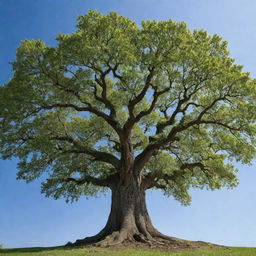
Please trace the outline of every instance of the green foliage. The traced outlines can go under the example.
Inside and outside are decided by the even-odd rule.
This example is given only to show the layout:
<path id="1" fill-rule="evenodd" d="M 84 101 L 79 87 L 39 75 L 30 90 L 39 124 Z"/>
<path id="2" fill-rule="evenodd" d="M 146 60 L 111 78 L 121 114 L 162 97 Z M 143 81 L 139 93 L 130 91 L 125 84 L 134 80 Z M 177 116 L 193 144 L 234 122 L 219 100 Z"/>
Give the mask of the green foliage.
<path id="1" fill-rule="evenodd" d="M 226 42 L 216 35 L 212 36 L 202 30 L 189 31 L 185 24 L 172 21 L 145 21 L 139 26 L 129 19 L 112 12 L 106 16 L 93 10 L 79 17 L 76 31 L 70 35 L 58 34 L 56 47 L 46 45 L 40 40 L 24 40 L 18 48 L 16 60 L 13 64 L 14 76 L 4 85 L 0 87 L 0 152 L 3 158 L 19 157 L 20 161 L 18 177 L 29 182 L 46 173 L 48 177 L 42 186 L 42 193 L 57 198 L 63 196 L 70 200 L 76 199 L 81 195 L 93 196 L 100 192 L 104 192 L 105 182 L 111 175 L 120 174 L 124 154 L 125 134 L 132 134 L 129 138 L 136 166 L 141 166 L 142 178 L 150 181 L 150 187 L 162 189 L 166 195 L 171 195 L 186 205 L 190 202 L 189 187 L 219 189 L 224 186 L 232 188 L 237 185 L 236 170 L 233 166 L 234 161 L 250 164 L 255 155 L 255 116 L 256 106 L 255 102 L 256 90 L 255 83 L 229 55 Z"/>

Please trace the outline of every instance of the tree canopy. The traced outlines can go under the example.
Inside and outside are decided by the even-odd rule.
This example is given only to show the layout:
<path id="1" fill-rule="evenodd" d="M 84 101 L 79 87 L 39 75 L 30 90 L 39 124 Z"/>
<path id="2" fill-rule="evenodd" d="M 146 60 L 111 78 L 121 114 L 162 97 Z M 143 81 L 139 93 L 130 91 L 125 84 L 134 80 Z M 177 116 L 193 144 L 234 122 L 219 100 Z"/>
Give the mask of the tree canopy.
<path id="1" fill-rule="evenodd" d="M 0 88 L 0 151 L 3 159 L 14 157 L 19 158 L 18 169 L 18 177 L 29 182 L 43 175 L 42 191 L 48 196 L 63 197 L 72 201 L 82 195 L 93 196 L 109 187 L 113 179 L 125 177 L 131 170 L 138 175 L 145 189 L 156 188 L 186 204 L 190 202 L 189 187 L 219 189 L 224 186 L 232 187 L 238 184 L 234 162 L 250 163 L 255 156 L 256 112 L 255 98 L 256 94 L 255 82 L 229 55 L 226 41 L 217 35 L 210 35 L 204 30 L 188 30 L 186 24 L 172 21 L 144 21 L 139 25 L 129 19 L 112 12 L 106 16 L 95 11 L 90 11 L 87 15 L 79 16 L 76 31 L 71 34 L 58 34 L 56 46 L 47 46 L 42 40 L 23 40 L 17 50 L 16 60 L 12 63 L 14 72 L 12 78 Z"/>

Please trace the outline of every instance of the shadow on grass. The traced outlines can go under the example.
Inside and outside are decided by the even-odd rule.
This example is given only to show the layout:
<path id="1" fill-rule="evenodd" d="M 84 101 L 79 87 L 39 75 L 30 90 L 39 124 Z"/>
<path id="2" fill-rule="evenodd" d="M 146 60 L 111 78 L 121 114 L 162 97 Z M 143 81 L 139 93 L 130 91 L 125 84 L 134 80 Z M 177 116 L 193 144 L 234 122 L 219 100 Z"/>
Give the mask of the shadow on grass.
<path id="1" fill-rule="evenodd" d="M 69 249 L 66 247 L 60 246 L 57 246 L 53 247 L 39 247 L 23 248 L 6 249 L 0 249 L 0 254 L 16 253 L 20 253 L 35 252 L 40 252 L 54 250 Z"/>

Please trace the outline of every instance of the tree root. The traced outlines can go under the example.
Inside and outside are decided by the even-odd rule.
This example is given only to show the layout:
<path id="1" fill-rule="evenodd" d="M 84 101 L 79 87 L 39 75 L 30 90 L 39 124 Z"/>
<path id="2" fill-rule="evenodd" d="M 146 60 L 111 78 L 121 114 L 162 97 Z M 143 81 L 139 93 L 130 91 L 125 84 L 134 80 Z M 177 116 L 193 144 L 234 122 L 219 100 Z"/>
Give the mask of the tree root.
<path id="1" fill-rule="evenodd" d="M 163 234 L 156 230 L 152 231 L 154 232 L 150 232 L 152 236 L 153 237 L 157 239 L 158 238 L 159 240 L 159 238 L 165 241 L 176 243 L 178 242 L 185 241 L 185 240 L 180 239 L 173 237 L 168 236 Z"/>
<path id="2" fill-rule="evenodd" d="M 150 239 L 146 237 L 142 234 L 137 234 L 136 232 L 133 237 L 135 241 L 147 244 L 150 246 L 152 246 L 152 239 Z"/>
<path id="3" fill-rule="evenodd" d="M 107 232 L 104 230 L 103 230 L 97 234 L 97 235 L 89 237 L 87 237 L 83 239 L 79 239 L 74 242 L 75 243 L 69 242 L 64 246 L 71 247 L 82 246 L 89 245 L 93 245 L 99 242 L 104 239 L 107 235 Z"/>
<path id="4" fill-rule="evenodd" d="M 126 245 L 131 243 L 131 246 L 141 246 L 146 245 L 150 247 L 163 248 L 177 248 L 181 247 L 184 248 L 187 244 L 191 244 L 191 242 L 173 237 L 165 236 L 167 235 L 162 234 L 156 230 L 149 232 L 145 235 L 138 232 L 131 235 L 126 230 L 116 231 L 109 233 L 103 230 L 96 235 L 91 237 L 87 237 L 84 239 L 77 240 L 73 243 L 70 242 L 65 245 L 69 247 L 84 246 L 109 247 L 119 245 L 125 242 Z"/>
<path id="5" fill-rule="evenodd" d="M 122 231 L 119 232 L 117 231 L 110 234 L 109 233 L 105 231 L 101 231 L 101 232 L 94 236 L 83 238 L 85 239 L 79 239 L 74 242 L 74 243 L 69 242 L 64 246 L 71 247 L 82 246 L 91 245 L 101 247 L 107 247 L 120 244 L 121 243 L 128 238 L 126 232 Z"/>
<path id="6" fill-rule="evenodd" d="M 119 231 L 121 232 L 114 232 L 101 241 L 95 244 L 98 246 L 105 247 L 121 244 L 126 238 L 126 236 L 125 232 Z"/>

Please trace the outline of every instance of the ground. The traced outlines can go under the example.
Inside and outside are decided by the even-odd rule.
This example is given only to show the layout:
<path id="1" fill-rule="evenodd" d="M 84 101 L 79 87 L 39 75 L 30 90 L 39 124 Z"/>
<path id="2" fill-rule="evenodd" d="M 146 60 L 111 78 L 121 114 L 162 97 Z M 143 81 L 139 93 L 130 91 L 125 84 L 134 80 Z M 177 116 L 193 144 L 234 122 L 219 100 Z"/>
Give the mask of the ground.
<path id="1" fill-rule="evenodd" d="M 200 248 L 195 249 L 176 249 L 164 250 L 156 249 L 144 246 L 137 248 L 128 248 L 124 245 L 115 246 L 110 248 L 90 247 L 78 248 L 56 247 L 52 247 L 44 248 L 40 247 L 34 248 L 28 248 L 6 249 L 0 249 L 0 255 L 13 256 L 256 256 L 256 248 L 244 248 L 234 247 L 218 246 L 203 244 L 202 243 Z"/>

